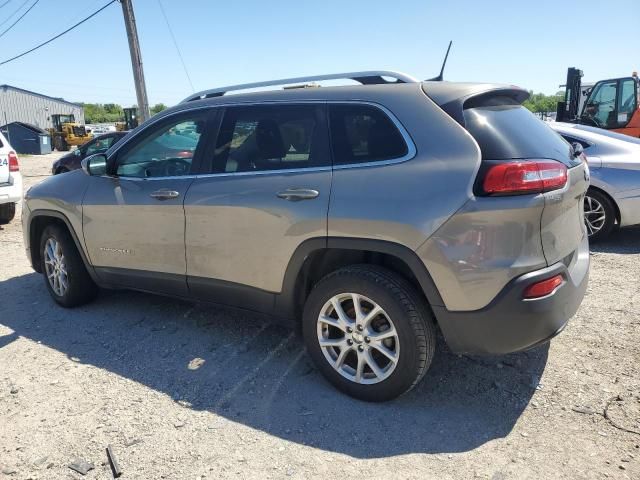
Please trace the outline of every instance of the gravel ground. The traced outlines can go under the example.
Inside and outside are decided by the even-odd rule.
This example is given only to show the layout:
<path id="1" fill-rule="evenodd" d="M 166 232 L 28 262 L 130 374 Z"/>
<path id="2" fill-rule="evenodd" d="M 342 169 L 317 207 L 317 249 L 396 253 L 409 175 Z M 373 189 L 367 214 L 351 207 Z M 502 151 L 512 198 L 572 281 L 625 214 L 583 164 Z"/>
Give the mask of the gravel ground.
<path id="1" fill-rule="evenodd" d="M 95 303 L 69 311 L 57 307 L 49 297 L 41 277 L 31 270 L 24 253 L 18 219 L 0 231 L 0 479 L 112 478 L 104 448 L 111 445 L 126 479 L 142 479 L 367 477 L 372 478 L 537 478 L 640 478 L 640 333 L 640 228 L 622 229 L 606 243 L 594 247 L 590 287 L 584 303 L 565 331 L 550 344 L 525 353 L 490 359 L 455 356 L 440 342 L 438 353 L 423 382 L 408 395 L 387 404 L 366 404 L 343 396 L 328 385 L 305 356 L 300 339 L 287 330 L 245 314 L 132 292 L 103 292 Z M 56 155 L 21 158 L 26 187 L 42 180 Z M 96 467 L 84 477 L 68 468 L 78 458 Z"/>

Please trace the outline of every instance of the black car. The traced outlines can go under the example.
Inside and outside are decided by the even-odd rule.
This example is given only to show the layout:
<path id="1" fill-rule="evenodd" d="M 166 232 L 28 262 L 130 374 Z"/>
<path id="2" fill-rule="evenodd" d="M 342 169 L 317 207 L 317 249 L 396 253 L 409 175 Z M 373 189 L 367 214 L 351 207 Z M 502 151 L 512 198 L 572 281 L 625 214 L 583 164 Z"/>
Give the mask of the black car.
<path id="1" fill-rule="evenodd" d="M 94 137 L 93 139 L 82 145 L 75 150 L 61 157 L 53 163 L 52 172 L 54 175 L 81 168 L 81 161 L 88 156 L 97 153 L 104 153 L 114 144 L 128 134 L 127 130 L 120 132 L 112 132 Z"/>

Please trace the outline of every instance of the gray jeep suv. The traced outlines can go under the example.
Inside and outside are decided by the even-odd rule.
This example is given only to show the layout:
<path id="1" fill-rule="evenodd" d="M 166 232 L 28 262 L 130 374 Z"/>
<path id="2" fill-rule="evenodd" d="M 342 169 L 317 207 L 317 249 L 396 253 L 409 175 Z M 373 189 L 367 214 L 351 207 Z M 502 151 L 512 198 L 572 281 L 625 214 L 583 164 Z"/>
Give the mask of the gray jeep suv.
<path id="1" fill-rule="evenodd" d="M 528 92 L 513 86 L 420 81 L 395 72 L 361 72 L 238 86 L 201 92 L 147 121 L 109 151 L 85 159 L 82 170 L 49 178 L 27 191 L 23 217 L 25 244 L 34 269 L 44 274 L 45 284 L 56 303 L 69 308 L 92 300 L 100 288 L 127 288 L 222 304 L 260 312 L 300 328 L 309 353 L 326 379 L 351 396 L 372 401 L 389 400 L 411 389 L 422 378 L 432 361 L 438 327 L 453 352 L 476 354 L 502 354 L 530 348 L 555 336 L 578 309 L 587 285 L 589 256 L 581 203 L 589 182 L 586 162 L 569 144 L 521 106 Z M 299 88 L 226 95 L 231 90 L 347 77 L 363 85 Z"/>

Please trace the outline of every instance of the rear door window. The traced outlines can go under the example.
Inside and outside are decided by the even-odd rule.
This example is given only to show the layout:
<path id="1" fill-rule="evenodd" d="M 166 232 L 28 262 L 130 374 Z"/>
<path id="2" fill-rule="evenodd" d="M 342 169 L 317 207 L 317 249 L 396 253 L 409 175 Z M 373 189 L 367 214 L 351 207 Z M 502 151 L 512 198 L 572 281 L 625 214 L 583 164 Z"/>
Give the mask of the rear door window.
<path id="1" fill-rule="evenodd" d="M 367 105 L 329 105 L 329 112 L 330 130 L 334 161 L 335 165 L 355 164 L 396 159 L 403 157 L 408 154 L 408 147 L 401 133 L 389 117 L 379 108 Z"/>
<path id="2" fill-rule="evenodd" d="M 558 134 L 524 107 L 520 105 L 500 105 L 498 106 L 481 106 L 464 110 L 465 126 L 478 143 L 481 150 L 483 160 L 543 159 L 552 159 L 560 161 L 571 167 L 580 161 L 572 158 L 570 145 Z"/>
<path id="3" fill-rule="evenodd" d="M 322 107 L 315 105 L 265 105 L 245 107 L 241 106 L 227 107 L 216 142 L 213 165 L 213 173 L 234 173 L 307 168 L 329 166 L 329 159 L 322 145 L 327 143 L 323 139 L 327 131 L 322 128 L 323 122 Z"/>

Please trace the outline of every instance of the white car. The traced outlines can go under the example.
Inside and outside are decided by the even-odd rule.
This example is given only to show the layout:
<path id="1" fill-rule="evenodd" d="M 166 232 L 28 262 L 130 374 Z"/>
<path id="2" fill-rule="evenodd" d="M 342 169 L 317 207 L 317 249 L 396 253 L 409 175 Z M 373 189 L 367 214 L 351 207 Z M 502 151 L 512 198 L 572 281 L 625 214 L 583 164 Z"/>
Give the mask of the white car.
<path id="1" fill-rule="evenodd" d="M 23 193 L 22 188 L 22 178 L 19 169 L 19 164 L 17 155 L 1 132 L 0 134 L 0 225 L 8 223 L 14 218 L 16 209 L 16 204 L 21 201 Z"/>

